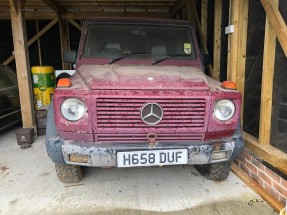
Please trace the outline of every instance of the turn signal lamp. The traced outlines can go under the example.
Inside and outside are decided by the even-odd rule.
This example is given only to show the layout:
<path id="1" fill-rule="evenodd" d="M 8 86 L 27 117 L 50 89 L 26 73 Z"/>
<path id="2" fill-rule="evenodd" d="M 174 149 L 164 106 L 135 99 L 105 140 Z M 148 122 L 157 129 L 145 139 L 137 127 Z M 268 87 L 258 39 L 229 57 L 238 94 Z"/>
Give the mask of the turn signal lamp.
<path id="1" fill-rule="evenodd" d="M 230 90 L 236 90 L 237 88 L 237 87 L 236 83 L 235 83 L 231 81 L 224 81 L 221 86 L 222 88 Z"/>
<path id="2" fill-rule="evenodd" d="M 89 159 L 89 156 L 87 155 L 80 154 L 74 153 L 76 154 L 70 154 L 69 159 L 70 162 L 83 163 L 88 163 Z"/>
<path id="3" fill-rule="evenodd" d="M 227 158 L 227 152 L 225 151 L 213 151 L 213 153 L 211 155 L 211 160 L 213 161 L 222 160 Z"/>
<path id="4" fill-rule="evenodd" d="M 68 78 L 63 78 L 59 80 L 57 86 L 57 87 L 62 88 L 68 88 L 72 86 L 71 80 Z"/>

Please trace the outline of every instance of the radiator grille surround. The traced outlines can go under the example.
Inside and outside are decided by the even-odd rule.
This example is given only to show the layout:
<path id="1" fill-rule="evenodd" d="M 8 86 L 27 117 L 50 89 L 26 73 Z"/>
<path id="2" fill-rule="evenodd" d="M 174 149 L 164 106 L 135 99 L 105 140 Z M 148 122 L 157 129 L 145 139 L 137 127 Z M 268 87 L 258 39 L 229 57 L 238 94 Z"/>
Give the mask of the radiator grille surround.
<path id="1" fill-rule="evenodd" d="M 94 127 L 96 141 L 103 142 L 121 142 L 134 140 L 135 142 L 146 141 L 146 134 L 152 132 L 158 134 L 158 140 L 170 142 L 171 141 L 195 141 L 202 140 L 206 127 L 206 121 L 208 102 L 206 98 L 202 97 L 200 98 L 184 98 L 178 99 L 156 98 L 96 98 L 95 104 Z M 158 104 L 162 109 L 163 114 L 161 120 L 156 124 L 149 124 L 145 123 L 140 112 L 147 104 Z M 155 110 L 156 114 L 159 114 L 159 110 Z"/>

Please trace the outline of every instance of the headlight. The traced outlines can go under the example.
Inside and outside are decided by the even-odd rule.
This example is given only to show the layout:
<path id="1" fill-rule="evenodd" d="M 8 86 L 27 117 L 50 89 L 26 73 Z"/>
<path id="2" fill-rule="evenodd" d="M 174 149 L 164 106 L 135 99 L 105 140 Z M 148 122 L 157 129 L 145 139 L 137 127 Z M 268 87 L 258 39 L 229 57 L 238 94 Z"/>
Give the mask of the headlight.
<path id="1" fill-rule="evenodd" d="M 229 100 L 219 100 L 215 105 L 214 110 L 214 114 L 217 119 L 221 121 L 225 121 L 231 119 L 233 116 L 235 112 L 235 106 L 233 102 Z"/>
<path id="2" fill-rule="evenodd" d="M 85 107 L 84 103 L 77 99 L 73 98 L 69 98 L 64 101 L 61 106 L 61 112 L 64 118 L 65 118 L 70 121 L 76 121 L 82 118 L 85 112 Z"/>

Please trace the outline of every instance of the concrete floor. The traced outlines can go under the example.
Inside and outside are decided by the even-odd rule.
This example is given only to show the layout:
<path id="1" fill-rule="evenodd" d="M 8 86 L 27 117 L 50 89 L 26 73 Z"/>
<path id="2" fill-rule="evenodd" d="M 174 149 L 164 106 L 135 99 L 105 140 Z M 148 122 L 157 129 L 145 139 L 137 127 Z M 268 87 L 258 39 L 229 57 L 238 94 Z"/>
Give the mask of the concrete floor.
<path id="1" fill-rule="evenodd" d="M 254 215 L 258 214 L 263 215 L 277 214 L 271 207 L 264 202 L 256 202 L 250 207 L 247 202 L 260 198 L 232 173 L 227 181 L 219 183 L 207 180 L 196 171 L 194 167 L 186 166 L 120 169 L 113 168 L 111 169 L 85 168 L 86 173 L 83 180 L 75 184 L 64 184 L 58 181 L 54 170 L 54 166 L 46 154 L 43 136 L 38 138 L 31 148 L 21 150 L 17 144 L 14 129 L 10 130 L 0 134 L 0 215 L 29 214 L 84 214 L 117 215 L 134 215 L 139 214 L 143 215 L 156 214 L 203 215 L 207 214 L 226 215 Z"/>

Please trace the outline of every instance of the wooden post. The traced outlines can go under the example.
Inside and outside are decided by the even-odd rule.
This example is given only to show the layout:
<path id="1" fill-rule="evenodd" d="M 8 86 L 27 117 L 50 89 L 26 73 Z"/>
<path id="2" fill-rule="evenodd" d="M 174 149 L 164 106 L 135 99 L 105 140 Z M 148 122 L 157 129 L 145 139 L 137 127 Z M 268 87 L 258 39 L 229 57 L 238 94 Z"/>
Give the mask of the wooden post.
<path id="1" fill-rule="evenodd" d="M 177 1 L 177 2 L 173 8 L 171 8 L 171 10 L 169 12 L 169 16 L 170 18 L 174 18 L 174 17 L 178 12 L 180 10 L 186 5 L 187 1 L 188 0 L 181 0 Z"/>
<path id="2" fill-rule="evenodd" d="M 270 144 L 271 121 L 272 113 L 272 100 L 273 88 L 274 68 L 275 62 L 276 40 L 276 34 L 267 16 L 266 18 L 264 47 L 263 66 L 262 82 L 261 99 L 260 117 L 259 132 L 259 144 Z M 278 8 L 279 0 L 275 0 L 276 7 Z"/>
<path id="3" fill-rule="evenodd" d="M 275 0 L 261 0 L 261 2 L 266 12 L 268 18 L 274 30 L 284 52 L 286 57 L 287 57 L 287 27 L 285 22 L 279 10 L 277 5 L 276 7 Z"/>
<path id="4" fill-rule="evenodd" d="M 61 46 L 62 62 L 62 67 L 65 71 L 65 69 L 69 69 L 69 64 L 65 63 L 64 64 L 64 60 L 63 58 L 64 52 L 69 50 L 68 39 L 67 25 L 67 21 L 64 19 L 62 19 L 60 15 L 58 15 L 59 21 L 60 36 Z"/>
<path id="5" fill-rule="evenodd" d="M 201 0 L 201 26 L 204 38 L 204 41 L 203 41 L 206 45 L 207 41 L 207 22 L 208 6 L 208 0 Z"/>
<path id="6" fill-rule="evenodd" d="M 42 59 L 41 48 L 41 44 L 40 37 L 37 41 L 38 50 L 39 60 L 39 65 L 42 66 Z M 38 35 L 39 32 L 39 24 L 38 20 L 34 21 L 36 22 L 36 29 Z"/>
<path id="7" fill-rule="evenodd" d="M 70 34 L 69 27 L 69 23 L 66 19 L 66 25 L 67 39 L 67 45 L 69 51 L 70 49 Z M 69 70 L 70 68 L 70 63 L 69 65 Z"/>
<path id="8" fill-rule="evenodd" d="M 205 39 L 203 34 L 199 19 L 195 6 L 195 2 L 193 1 L 188 1 L 187 6 L 189 15 L 188 18 L 193 18 L 193 21 L 196 29 L 199 36 L 199 41 L 202 46 L 204 53 L 208 54 L 208 51 L 206 43 L 204 43 Z M 207 67 L 207 68 L 209 72 L 210 76 L 214 78 L 214 74 L 213 69 L 211 64 L 210 63 Z"/>
<path id="9" fill-rule="evenodd" d="M 230 15 L 229 13 L 230 18 L 229 25 L 234 25 L 234 33 L 229 34 L 228 42 L 229 44 L 228 54 L 227 69 L 227 78 L 228 80 L 236 82 L 236 78 L 237 74 L 236 68 L 238 57 L 238 55 L 237 57 L 239 45 L 238 46 L 239 38 L 238 40 L 239 34 L 239 27 L 238 25 L 240 13 L 240 0 L 230 0 Z"/>
<path id="10" fill-rule="evenodd" d="M 186 18 L 188 21 L 193 23 L 194 26 L 194 20 L 192 14 L 191 3 L 189 2 L 187 2 L 185 6 L 186 6 L 186 10 L 187 14 Z"/>
<path id="11" fill-rule="evenodd" d="M 182 20 L 186 20 L 187 19 L 186 8 L 187 7 L 183 7 L 182 10 Z"/>
<path id="12" fill-rule="evenodd" d="M 229 47 L 228 54 L 227 77 L 228 80 L 236 82 L 238 90 L 242 93 L 242 108 L 244 103 L 244 95 L 245 77 L 246 55 L 247 34 L 248 16 L 248 12 L 249 0 L 231 0 L 230 5 L 231 9 L 230 10 L 230 21 L 229 25 L 234 25 L 234 33 L 229 34 Z M 241 123 L 243 123 L 243 107 L 241 113 Z"/>
<path id="13" fill-rule="evenodd" d="M 11 13 L 11 20 L 12 30 L 13 34 L 14 48 L 16 63 L 17 74 L 20 99 L 22 118 L 23 128 L 34 128 L 36 131 L 35 117 L 32 92 L 32 87 L 30 66 L 28 49 L 27 47 L 26 28 L 23 11 L 24 6 L 20 3 L 23 1 L 17 1 L 9 0 Z"/>
<path id="14" fill-rule="evenodd" d="M 222 0 L 215 0 L 214 15 L 214 41 L 213 58 L 214 79 L 220 80 L 220 66 L 221 48 L 221 31 L 222 13 Z"/>
<path id="15" fill-rule="evenodd" d="M 237 56 L 238 58 L 236 68 L 236 77 L 237 89 L 241 92 L 242 96 L 241 120 L 241 123 L 243 123 L 243 112 L 244 96 L 245 90 L 244 92 L 245 86 L 245 80 L 246 60 L 247 39 L 248 21 L 248 14 L 249 0 L 240 0 L 240 10 L 239 14 L 240 14 L 238 26 L 239 28 L 238 33 L 239 35 L 238 40 L 239 38 L 238 45 L 238 51 Z"/>

